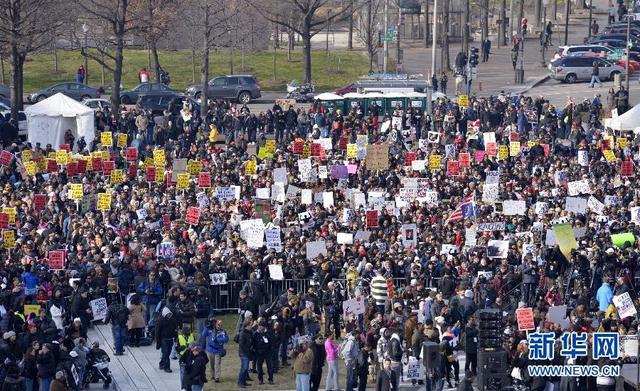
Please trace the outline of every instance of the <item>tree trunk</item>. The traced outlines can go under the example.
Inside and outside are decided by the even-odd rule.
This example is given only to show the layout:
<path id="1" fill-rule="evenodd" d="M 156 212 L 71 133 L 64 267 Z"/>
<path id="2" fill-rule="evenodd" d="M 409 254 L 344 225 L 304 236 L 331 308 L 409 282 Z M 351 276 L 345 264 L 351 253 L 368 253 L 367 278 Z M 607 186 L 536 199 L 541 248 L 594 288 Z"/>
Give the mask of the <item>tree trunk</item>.
<path id="1" fill-rule="evenodd" d="M 5 77 L 5 70 L 4 57 L 2 56 L 0 56 L 0 72 L 1 74 L 0 83 L 5 84 L 6 84 Z"/>
<path id="2" fill-rule="evenodd" d="M 443 57 L 443 67 L 446 72 L 451 70 L 450 62 L 449 47 L 449 40 L 450 6 L 450 0 L 444 0 L 443 11 L 443 32 L 442 37 Z"/>
<path id="3" fill-rule="evenodd" d="M 366 37 L 367 51 L 369 59 L 369 73 L 373 73 L 373 57 L 375 53 L 375 46 L 376 44 L 374 36 L 374 26 L 371 24 L 373 23 L 372 6 L 373 0 L 367 2 L 367 13 Z"/>
<path id="4" fill-rule="evenodd" d="M 275 23 L 274 24 L 274 46 L 277 50 L 278 49 L 280 45 L 279 40 L 279 25 Z"/>
<path id="5" fill-rule="evenodd" d="M 534 18 L 535 26 L 540 28 L 542 16 L 541 14 L 542 4 L 542 0 L 535 0 L 534 14 Z"/>
<path id="6" fill-rule="evenodd" d="M 17 45 L 12 45 L 11 50 L 11 118 L 18 118 L 18 112 L 22 110 L 23 106 L 23 99 L 22 88 L 23 82 L 22 73 L 22 69 L 24 62 L 23 56 L 20 55 Z"/>
<path id="7" fill-rule="evenodd" d="M 489 0 L 483 0 L 482 3 L 483 12 L 482 16 L 483 16 L 481 25 L 482 25 L 481 31 L 482 39 L 483 41 L 487 39 L 489 35 Z"/>
<path id="8" fill-rule="evenodd" d="M 424 38 L 425 48 L 428 48 L 430 43 L 429 38 L 429 31 L 430 33 L 429 26 L 429 1 L 431 0 L 425 0 L 424 25 Z"/>
<path id="9" fill-rule="evenodd" d="M 352 50 L 353 48 L 353 32 L 354 26 L 353 15 L 352 13 L 348 20 L 349 21 L 348 40 L 347 48 L 348 50 Z"/>
<path id="10" fill-rule="evenodd" d="M 195 83 L 196 79 L 196 74 L 195 55 L 195 49 L 193 46 L 191 49 L 191 54 L 192 72 L 192 83 Z"/>
<path id="11" fill-rule="evenodd" d="M 507 45 L 506 30 L 507 25 L 506 22 L 506 0 L 501 0 L 500 11 L 500 17 L 501 23 L 500 29 L 501 31 L 499 39 L 502 43 L 502 45 L 506 46 Z"/>
<path id="12" fill-rule="evenodd" d="M 155 40 L 151 42 L 151 53 L 152 53 L 154 69 L 156 82 L 160 82 L 160 69 L 161 67 L 159 61 L 159 57 L 157 45 L 157 43 Z"/>
<path id="13" fill-rule="evenodd" d="M 202 91 L 200 96 L 201 100 L 200 107 L 201 117 L 204 119 L 206 116 L 208 109 L 208 91 L 209 69 L 209 51 L 208 42 L 205 42 L 205 45 L 203 49 L 203 60 L 201 72 Z"/>
<path id="14" fill-rule="evenodd" d="M 294 46 L 294 38 L 295 40 L 294 33 L 290 30 L 289 30 L 287 35 L 288 39 L 287 46 L 287 61 L 291 62 L 292 60 L 292 53 Z"/>
<path id="15" fill-rule="evenodd" d="M 113 76 L 113 83 L 111 97 L 111 103 L 113 108 L 119 107 L 120 101 L 120 88 L 122 76 L 123 57 L 124 43 L 124 33 L 120 33 L 116 35 L 115 56 L 115 60 Z M 121 23 L 122 27 L 119 31 L 124 31 L 124 21 Z"/>
<path id="16" fill-rule="evenodd" d="M 470 1 L 465 1 L 463 6 L 463 10 L 462 43 L 462 53 L 468 53 L 469 37 L 469 33 L 470 5 Z M 484 11 L 481 9 L 482 15 L 484 15 Z"/>
<path id="17" fill-rule="evenodd" d="M 304 83 L 311 83 L 312 79 L 311 64 L 311 36 L 307 29 L 302 35 L 303 45 L 303 69 Z"/>

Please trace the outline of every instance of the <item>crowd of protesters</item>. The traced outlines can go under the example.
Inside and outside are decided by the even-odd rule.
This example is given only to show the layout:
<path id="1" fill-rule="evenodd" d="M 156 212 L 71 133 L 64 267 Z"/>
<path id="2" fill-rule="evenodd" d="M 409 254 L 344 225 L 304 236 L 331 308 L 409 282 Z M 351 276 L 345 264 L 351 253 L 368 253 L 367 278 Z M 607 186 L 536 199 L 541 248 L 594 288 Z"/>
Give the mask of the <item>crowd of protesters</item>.
<path id="1" fill-rule="evenodd" d="M 603 123 L 611 108 L 600 96 L 555 107 L 542 97 L 500 95 L 485 98 L 471 97 L 466 108 L 447 98 L 436 99 L 430 113 L 417 107 L 385 109 L 377 105 L 341 107 L 316 101 L 309 109 L 275 106 L 263 114 L 226 101 L 211 102 L 204 116 L 195 106 L 154 118 L 138 108 L 96 112 L 96 138 L 88 143 L 68 132 L 64 140 L 72 161 L 90 161 L 85 171 L 69 173 L 68 164 L 42 165 L 60 145 L 11 144 L 6 150 L 14 155 L 0 169 L 1 209 L 10 219 L 3 228 L 0 309 L 0 379 L 3 389 L 81 390 L 90 371 L 108 387 L 112 380 L 107 370 L 96 374 L 92 364 L 109 360 L 109 354 L 86 338 L 94 317 L 91 300 L 107 298 L 106 322 L 112 327 L 115 357 L 126 352 L 125 346 L 154 345 L 160 352 L 159 368 L 170 373 L 172 358 L 177 358 L 182 389 L 200 391 L 208 379 L 218 383 L 228 343 L 237 343 L 240 360 L 237 386 L 247 387 L 254 370 L 260 384 L 274 382 L 274 374 L 291 365 L 298 390 L 317 390 L 326 370 L 326 390 L 364 390 L 371 376 L 378 390 L 397 390 L 408 357 L 421 357 L 423 341 L 440 343 L 442 361 L 431 375 L 435 389 L 458 386 L 467 390 L 477 370 L 477 309 L 498 308 L 508 315 L 505 344 L 511 366 L 523 369 L 513 381 L 532 389 L 579 387 L 610 389 L 612 379 L 549 379 L 526 377 L 526 339 L 515 323 L 516 307 L 533 307 L 538 330 L 562 331 L 545 317 L 549 307 L 567 304 L 570 323 L 565 329 L 618 331 L 621 335 L 636 334 L 637 322 L 633 317 L 620 319 L 611 298 L 628 291 L 634 301 L 638 258 L 637 239 L 620 246 L 612 244 L 610 234 L 628 233 L 639 236 L 637 174 L 623 170 L 623 163 L 637 161 L 638 139 L 606 130 Z M 237 326 L 225 328 L 215 319 L 210 274 L 225 273 L 227 280 L 247 280 L 240 294 L 241 315 Z M 249 245 L 242 221 L 258 218 L 281 229 L 281 248 Z M 565 210 L 569 182 L 587 180 L 588 194 L 604 206 L 578 213 Z M 178 159 L 198 160 L 201 172 L 211 172 L 211 187 L 201 187 L 195 172 L 186 188 L 178 189 L 173 163 Z M 281 265 L 283 278 L 314 281 L 308 289 L 292 289 L 270 298 L 264 287 L 270 278 L 269 265 Z M 364 150 L 373 145 L 388 146 L 388 169 L 368 169 L 366 155 L 345 156 L 353 143 Z M 577 245 L 568 253 L 548 238 L 551 227 L 558 222 L 571 224 L 577 234 Z M 126 147 L 138 150 L 135 159 L 127 159 L 127 148 L 101 145 L 101 131 L 128 135 Z M 124 172 L 123 182 L 115 183 L 105 170 L 94 169 L 96 153 Z M 364 296 L 365 312 L 356 316 L 343 316 L 343 300 Z M 500 205 L 503 200 L 525 200 L 525 212 L 505 215 Z M 498 198 L 484 200 L 484 183 L 498 171 Z M 286 169 L 284 200 L 274 196 L 275 169 Z M 267 213 L 258 212 L 257 189 L 272 189 Z M 508 240 L 508 251 L 499 255 L 487 253 L 489 240 Z M 64 267 L 50 270 L 50 252 L 64 250 Z M 327 251 L 308 259 L 307 243 L 324 241 Z M 92 195 L 111 193 L 111 204 L 99 211 Z M 239 186 L 237 197 L 220 199 L 216 188 Z M 89 202 L 72 198 L 72 184 L 81 184 Z M 499 147 L 517 142 L 521 148 L 498 158 Z M 415 241 L 408 240 L 402 226 L 415 224 Z M 356 233 L 348 243 L 338 244 L 338 233 Z M 200 212 L 197 221 L 187 221 L 188 210 L 196 206 Z M 301 172 L 300 159 L 311 159 L 311 172 Z M 301 190 L 313 190 L 312 203 L 302 201 Z M 346 176 L 331 168 L 339 165 L 354 167 Z M 160 180 L 148 178 L 148 166 L 160 172 Z M 38 163 L 35 176 L 26 172 L 31 160 Z M 477 229 L 481 223 L 498 223 L 490 231 Z M 273 152 L 264 154 L 269 140 L 276 140 Z M 430 167 L 431 156 L 442 157 L 436 167 Z M 364 205 L 355 201 L 357 192 L 365 195 Z M 45 204 L 38 207 L 37 194 L 46 196 Z M 339 359 L 345 362 L 346 374 L 340 374 Z M 458 358 L 466 357 L 462 375 Z M 458 162 L 458 170 L 449 170 L 451 161 Z M 161 163 L 153 153 L 165 151 Z M 472 158 L 463 166 L 462 153 Z M 322 142 L 320 153 L 310 146 Z"/>

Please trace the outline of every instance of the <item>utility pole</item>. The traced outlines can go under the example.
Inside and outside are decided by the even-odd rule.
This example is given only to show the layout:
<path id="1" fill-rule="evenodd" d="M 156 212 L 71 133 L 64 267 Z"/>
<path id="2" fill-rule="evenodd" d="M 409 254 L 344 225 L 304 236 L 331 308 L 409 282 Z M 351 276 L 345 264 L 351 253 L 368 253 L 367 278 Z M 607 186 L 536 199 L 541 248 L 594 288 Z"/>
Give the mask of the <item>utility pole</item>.
<path id="1" fill-rule="evenodd" d="M 499 37 L 498 44 L 499 46 L 501 41 L 503 46 L 507 46 L 506 23 L 506 0 L 502 0 L 501 2 L 500 17 L 501 22 L 500 23 L 500 35 Z"/>
<path id="2" fill-rule="evenodd" d="M 568 45 L 568 29 L 569 25 L 570 5 L 570 1 L 566 0 L 565 3 L 565 22 L 564 41 L 564 45 Z"/>
<path id="3" fill-rule="evenodd" d="M 429 44 L 429 0 L 425 0 L 424 3 L 425 8 L 424 17 L 424 38 L 425 48 L 428 48 Z"/>
<path id="4" fill-rule="evenodd" d="M 463 16 L 463 27 L 462 31 L 463 35 L 462 40 L 462 52 L 466 54 L 468 52 L 469 38 L 469 31 L 470 5 L 470 1 L 464 1 Z M 485 10 L 481 10 L 481 12 L 486 12 Z"/>
<path id="5" fill-rule="evenodd" d="M 541 20 L 541 13 L 542 0 L 535 0 L 534 17 L 535 26 L 538 27 L 540 26 Z"/>
<path id="6" fill-rule="evenodd" d="M 388 70 L 388 61 L 389 49 L 387 31 L 388 33 L 388 4 L 389 0 L 384 0 L 384 28 L 383 35 L 384 39 L 383 44 L 383 49 L 384 53 L 383 58 L 383 73 L 386 74 Z"/>
<path id="7" fill-rule="evenodd" d="M 630 78 L 629 70 L 630 48 L 630 23 L 633 18 L 635 21 L 635 16 L 629 12 L 624 16 L 627 18 L 627 23 L 626 46 L 626 58 L 625 62 L 626 74 L 626 93 L 629 94 Z M 630 9 L 632 8 L 627 8 Z"/>
<path id="8" fill-rule="evenodd" d="M 558 0 L 554 0 L 553 7 L 553 20 L 554 22 L 557 21 L 557 16 L 558 4 Z"/>
<path id="9" fill-rule="evenodd" d="M 438 4 L 438 0 L 434 0 L 433 17 L 432 30 L 433 28 L 432 35 L 432 50 L 431 69 L 432 75 L 436 75 L 435 62 L 436 55 L 437 33 L 437 22 Z"/>
<path id="10" fill-rule="evenodd" d="M 592 14 L 593 10 L 592 5 L 593 0 L 589 0 L 589 15 L 588 32 L 587 37 L 589 38 L 591 37 L 592 29 L 591 31 L 592 19 Z"/>
<path id="11" fill-rule="evenodd" d="M 507 36 L 510 41 L 513 35 L 514 27 L 513 23 L 514 17 L 514 11 L 513 4 L 514 0 L 510 0 L 510 4 L 509 9 L 510 9 L 509 26 L 509 30 Z"/>
<path id="12" fill-rule="evenodd" d="M 396 38 L 396 60 L 397 58 L 396 67 L 396 73 L 400 73 L 399 71 L 401 68 L 401 51 L 400 32 L 400 28 L 401 24 L 403 27 L 402 18 L 402 10 L 400 6 L 400 3 L 398 1 L 398 22 L 396 28 L 397 33 Z"/>

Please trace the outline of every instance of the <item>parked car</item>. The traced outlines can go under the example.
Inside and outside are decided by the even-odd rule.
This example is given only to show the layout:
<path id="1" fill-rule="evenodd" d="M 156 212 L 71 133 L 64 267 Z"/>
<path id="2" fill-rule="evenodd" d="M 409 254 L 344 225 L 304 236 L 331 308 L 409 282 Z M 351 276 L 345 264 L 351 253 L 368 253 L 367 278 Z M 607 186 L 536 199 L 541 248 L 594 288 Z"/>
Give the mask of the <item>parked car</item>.
<path id="1" fill-rule="evenodd" d="M 355 83 L 351 83 L 341 88 L 337 88 L 334 92 L 338 95 L 344 95 L 348 93 L 355 92 L 357 92 L 357 88 Z"/>
<path id="2" fill-rule="evenodd" d="M 144 109 L 144 110 L 149 111 L 154 115 L 162 115 L 164 111 L 168 108 L 170 103 L 177 97 L 173 95 L 163 94 L 144 94 L 139 96 L 136 104 Z"/>
<path id="3" fill-rule="evenodd" d="M 601 80 L 612 80 L 616 74 L 625 74 L 625 68 L 600 58 L 587 57 L 569 56 L 552 61 L 549 65 L 550 74 L 553 79 L 560 80 L 571 84 L 577 81 L 590 81 L 593 65 L 593 61 L 598 61 L 599 65 L 599 75 Z"/>
<path id="4" fill-rule="evenodd" d="M 625 43 L 627 41 L 626 37 L 626 33 L 622 34 L 605 34 L 594 36 L 588 39 L 587 43 L 592 43 L 602 39 L 613 40 L 621 40 Z M 630 38 L 631 44 L 630 51 L 640 52 L 640 39 L 632 37 Z"/>
<path id="5" fill-rule="evenodd" d="M 160 83 L 141 83 L 136 86 L 130 90 L 121 91 L 120 96 L 121 103 L 126 104 L 131 104 L 135 103 L 140 95 L 144 94 L 163 95 L 163 94 L 170 95 L 175 95 L 180 93 L 164 84 Z"/>
<path id="6" fill-rule="evenodd" d="M 0 84 L 0 98 L 5 99 L 10 98 L 11 95 L 10 88 L 7 86 Z"/>
<path id="7" fill-rule="evenodd" d="M 559 57 L 574 56 L 592 56 L 606 58 L 610 54 L 614 54 L 616 50 L 600 45 L 593 45 L 589 44 L 587 45 L 574 45 L 560 46 L 557 52 Z"/>
<path id="8" fill-rule="evenodd" d="M 261 87 L 254 76 L 250 75 L 229 75 L 227 76 L 222 76 L 211 79 L 208 84 L 208 98 L 215 99 L 226 99 L 237 100 L 239 103 L 246 104 L 253 100 L 261 97 Z M 202 85 L 192 85 L 187 90 L 187 94 L 197 100 L 199 100 L 202 92 Z"/>
<path id="9" fill-rule="evenodd" d="M 74 82 L 65 82 L 63 83 L 55 84 L 51 86 L 33 93 L 29 95 L 27 100 L 31 103 L 39 102 L 57 93 L 62 93 L 76 100 L 81 100 L 91 98 L 98 98 L 103 90 Z"/>
<path id="10" fill-rule="evenodd" d="M 22 111 L 18 111 L 18 135 L 21 140 L 26 140 L 28 134 L 27 129 L 27 121 L 26 114 Z M 11 113 L 10 108 L 8 110 L 4 110 L 0 111 L 0 113 L 7 122 L 11 120 Z"/>
<path id="11" fill-rule="evenodd" d="M 89 99 L 84 99 L 81 103 L 91 108 L 95 111 L 95 110 L 99 109 L 103 111 L 111 108 L 111 104 L 110 100 L 101 98 L 93 98 Z"/>

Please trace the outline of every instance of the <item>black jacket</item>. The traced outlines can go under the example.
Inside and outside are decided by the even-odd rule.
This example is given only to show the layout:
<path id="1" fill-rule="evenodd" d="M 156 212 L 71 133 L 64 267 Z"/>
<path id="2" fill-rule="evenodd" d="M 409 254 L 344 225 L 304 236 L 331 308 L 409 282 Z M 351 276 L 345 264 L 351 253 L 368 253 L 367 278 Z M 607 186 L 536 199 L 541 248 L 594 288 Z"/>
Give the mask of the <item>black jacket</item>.
<path id="1" fill-rule="evenodd" d="M 239 356 L 243 356 L 252 357 L 253 353 L 252 332 L 248 330 L 244 329 L 240 332 L 239 341 Z"/>
<path id="2" fill-rule="evenodd" d="M 55 374 L 56 365 L 55 360 L 53 353 L 50 351 L 46 353 L 38 353 L 37 359 L 38 377 L 43 378 L 53 378 Z"/>
<path id="3" fill-rule="evenodd" d="M 161 317 L 158 322 L 156 333 L 157 348 L 159 348 L 160 341 L 163 339 L 175 339 L 177 336 L 177 331 L 179 327 L 178 321 L 172 316 L 170 317 Z"/>
<path id="4" fill-rule="evenodd" d="M 378 374 L 375 391 L 397 391 L 398 389 L 395 372 L 394 370 L 389 370 L 389 372 L 383 369 L 381 369 Z"/>
<path id="5" fill-rule="evenodd" d="M 206 353 L 200 352 L 194 359 L 192 364 L 189 369 L 187 373 L 187 380 L 190 385 L 202 385 L 207 382 L 206 375 L 206 370 L 208 359 Z"/>
<path id="6" fill-rule="evenodd" d="M 209 314 L 210 310 L 210 301 L 208 295 L 197 295 L 194 300 L 195 308 L 195 317 L 200 319 L 207 318 Z"/>
<path id="7" fill-rule="evenodd" d="M 402 358 L 403 352 L 400 340 L 397 338 L 391 338 L 389 342 L 389 353 L 391 361 L 400 362 Z"/>
<path id="8" fill-rule="evenodd" d="M 470 353 L 477 353 L 478 343 L 478 329 L 474 326 L 468 326 L 465 331 L 465 352 Z"/>
<path id="9" fill-rule="evenodd" d="M 318 344 L 314 342 L 311 346 L 312 352 L 313 350 L 314 357 L 312 365 L 312 374 L 319 375 L 322 373 L 322 369 L 325 363 L 326 359 L 326 352 L 322 344 Z"/>
<path id="10" fill-rule="evenodd" d="M 268 331 L 262 333 L 254 332 L 252 338 L 252 343 L 253 349 L 256 355 L 260 357 L 267 357 L 270 353 L 273 343 L 274 339 L 270 332 Z"/>

